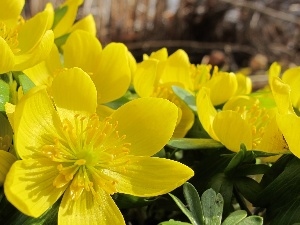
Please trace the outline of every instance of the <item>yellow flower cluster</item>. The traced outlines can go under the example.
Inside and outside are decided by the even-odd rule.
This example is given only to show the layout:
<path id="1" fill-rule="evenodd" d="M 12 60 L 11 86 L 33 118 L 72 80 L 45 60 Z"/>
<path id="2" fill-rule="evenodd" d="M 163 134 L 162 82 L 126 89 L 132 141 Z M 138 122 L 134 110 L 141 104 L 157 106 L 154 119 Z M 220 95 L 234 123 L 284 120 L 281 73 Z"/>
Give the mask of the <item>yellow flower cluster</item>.
<path id="1" fill-rule="evenodd" d="M 269 88 L 251 94 L 251 81 L 249 77 L 231 72 L 220 71 L 217 67 L 202 64 L 198 65 L 190 63 L 187 53 L 180 49 L 169 55 L 166 47 L 144 56 L 142 62 L 137 63 L 127 47 L 121 43 L 110 43 L 104 47 L 96 36 L 95 22 L 91 14 L 76 22 L 77 10 L 84 0 L 68 0 L 55 9 L 49 2 L 43 11 L 26 20 L 21 15 L 25 0 L 3 0 L 0 5 L 0 138 L 0 185 L 3 185 L 6 198 L 21 212 L 32 217 L 39 217 L 61 198 L 58 214 L 58 224 L 125 224 L 123 217 L 111 196 L 117 192 L 142 197 L 158 196 L 169 192 L 180 186 L 194 175 L 193 170 L 182 163 L 164 158 L 152 157 L 157 153 L 173 138 L 188 138 L 189 132 L 196 123 L 200 123 L 209 137 L 219 142 L 229 150 L 238 152 L 242 143 L 249 150 L 256 150 L 277 154 L 292 153 L 300 158 L 298 131 L 300 127 L 300 119 L 297 115 L 300 111 L 300 71 L 298 67 L 285 71 L 280 79 L 280 66 L 274 62 L 269 71 Z"/>

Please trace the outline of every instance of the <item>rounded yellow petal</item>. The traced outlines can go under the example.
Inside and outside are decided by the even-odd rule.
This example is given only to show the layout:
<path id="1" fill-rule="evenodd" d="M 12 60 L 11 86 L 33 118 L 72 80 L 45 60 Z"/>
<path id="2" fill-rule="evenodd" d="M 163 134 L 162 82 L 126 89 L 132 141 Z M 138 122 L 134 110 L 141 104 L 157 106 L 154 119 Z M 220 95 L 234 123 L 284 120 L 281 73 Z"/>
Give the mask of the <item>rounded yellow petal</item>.
<path id="1" fill-rule="evenodd" d="M 9 46 L 4 39 L 0 36 L 0 50 L 1 48 L 0 55 L 0 74 L 2 74 L 10 71 L 13 70 L 14 65 L 15 63 L 14 58 L 14 54 L 10 48 Z"/>
<path id="2" fill-rule="evenodd" d="M 300 109 L 300 92 L 299 88 L 300 82 L 300 67 L 294 67 L 296 68 L 291 68 L 285 71 L 282 76 L 282 81 L 289 85 L 291 89 L 291 93 L 290 93 L 292 104 L 295 108 Z"/>
<path id="3" fill-rule="evenodd" d="M 125 225 L 125 222 L 121 213 L 112 199 L 110 195 L 105 192 L 105 191 L 100 189 L 96 191 L 94 196 L 91 191 L 83 191 L 79 198 L 74 201 L 71 196 L 69 188 L 65 193 L 62 200 L 59 210 L 58 217 L 58 225 L 80 225 L 84 224 L 93 225 Z"/>
<path id="4" fill-rule="evenodd" d="M 64 52 L 64 66 L 68 68 L 77 67 L 82 68 L 83 70 L 91 75 L 95 75 L 99 63 L 100 57 L 102 51 L 102 47 L 98 39 L 93 35 L 85 31 L 81 30 L 77 30 L 72 32 L 68 38 L 63 48 Z"/>
<path id="5" fill-rule="evenodd" d="M 92 78 L 94 82 L 97 89 L 98 95 L 98 104 L 106 103 L 117 99 L 121 97 L 125 94 L 128 89 L 131 82 L 131 72 L 128 57 L 128 49 L 124 44 L 120 43 L 111 43 L 106 46 L 102 52 L 101 57 L 99 62 L 99 68 L 97 72 Z"/>
<path id="6" fill-rule="evenodd" d="M 168 59 L 168 55 L 167 48 L 164 47 L 155 52 L 152 52 L 149 58 L 151 59 L 155 59 L 161 61 L 167 60 Z"/>
<path id="7" fill-rule="evenodd" d="M 118 192 L 123 193 L 144 197 L 155 196 L 165 194 L 180 186 L 192 177 L 194 173 L 192 169 L 178 162 L 166 159 L 161 158 L 149 157 L 138 157 L 134 156 L 132 157 L 128 157 L 129 163 L 125 165 L 125 170 L 121 168 L 118 171 L 118 168 L 111 172 L 110 175 L 117 180 L 116 188 Z"/>
<path id="8" fill-rule="evenodd" d="M 142 62 L 138 64 L 137 68 L 134 75 L 133 85 L 136 92 L 140 97 L 149 97 L 153 94 L 157 81 L 157 69 L 158 61 L 149 59 Z"/>
<path id="9" fill-rule="evenodd" d="M 185 103 L 181 103 L 181 105 L 179 106 L 181 110 L 181 116 L 180 120 L 175 129 L 173 136 L 175 138 L 180 138 L 184 137 L 193 125 L 194 123 L 195 116 L 193 112 Z"/>
<path id="10" fill-rule="evenodd" d="M 293 114 L 294 112 L 291 102 L 290 97 L 290 90 L 291 92 L 290 86 L 284 83 L 280 78 L 276 77 L 271 77 L 270 80 L 270 84 L 272 91 L 278 110 L 279 113 L 284 114 L 289 113 Z"/>
<path id="11" fill-rule="evenodd" d="M 16 161 L 16 157 L 10 153 L 3 150 L 0 150 L 0 188 L 3 185 L 4 181 L 9 170 L 12 164 Z"/>
<path id="12" fill-rule="evenodd" d="M 213 105 L 219 105 L 224 103 L 230 99 L 236 92 L 238 87 L 238 84 L 236 76 L 234 73 L 221 72 L 217 72 L 219 73 L 214 74 L 210 80 L 205 84 L 205 87 L 211 88 L 210 97 Z"/>
<path id="13" fill-rule="evenodd" d="M 240 150 L 240 146 L 243 142 L 247 149 L 252 149 L 252 127 L 244 120 L 241 117 L 237 112 L 229 110 L 225 111 L 222 111 L 217 114 L 213 122 L 213 128 L 215 133 L 219 139 L 222 144 L 223 144 L 230 150 L 237 152 Z"/>
<path id="14" fill-rule="evenodd" d="M 24 95 L 15 108 L 14 119 L 15 145 L 17 152 L 23 159 L 35 157 L 35 153 L 40 147 L 54 140 L 48 140 L 46 134 L 50 134 L 53 136 L 57 135 L 58 132 L 55 126 L 56 123 L 60 127 L 60 121 L 56 112 L 53 106 L 53 103 L 50 99 L 46 91 L 45 86 L 41 87 L 35 87 L 29 91 L 26 95 Z"/>
<path id="15" fill-rule="evenodd" d="M 70 112 L 74 113 L 87 112 L 91 114 L 96 112 L 97 102 L 97 92 L 94 84 L 89 75 L 79 68 L 75 67 L 70 69 L 65 70 L 57 75 L 53 80 L 52 85 L 50 89 L 51 94 L 53 97 L 55 105 L 57 109 L 60 114 L 61 118 L 66 117 L 62 114 Z"/>
<path id="16" fill-rule="evenodd" d="M 82 30 L 86 31 L 95 36 L 96 34 L 96 24 L 94 18 L 92 14 L 90 14 L 85 17 L 81 19 L 73 25 L 70 31 L 71 32 L 75 31 L 76 30 Z"/>
<path id="17" fill-rule="evenodd" d="M 156 153 L 164 147 L 172 136 L 177 121 L 178 111 L 177 106 L 165 99 L 155 98 L 141 98 L 130 101 L 119 108 L 111 115 L 113 121 L 117 121 L 118 124 L 117 129 L 120 135 L 127 135 L 124 141 L 130 143 L 130 154 L 135 155 L 139 155 L 150 156 Z"/>
<path id="18" fill-rule="evenodd" d="M 277 118 L 276 118 L 278 126 L 283 135 L 286 142 L 287 142 L 288 148 L 296 157 L 300 158 L 300 148 L 299 150 L 300 142 L 299 134 L 300 130 L 300 117 L 294 114 L 288 114 L 284 115 L 277 115 Z"/>
<path id="19" fill-rule="evenodd" d="M 235 94 L 236 95 L 250 94 L 252 89 L 252 83 L 251 79 L 247 76 L 243 75 L 245 74 L 238 73 L 237 75 L 236 73 L 237 84 L 238 82 L 238 87 Z"/>
<path id="20" fill-rule="evenodd" d="M 210 99 L 210 90 L 207 88 L 203 87 L 199 92 L 196 99 L 197 109 L 198 115 L 200 122 L 205 130 L 210 136 L 212 138 L 215 140 L 219 141 L 219 139 L 215 133 L 212 127 L 213 122 L 215 117 L 217 114 L 217 112 L 212 103 Z"/>
<path id="21" fill-rule="evenodd" d="M 65 187 L 63 188 L 57 188 L 53 185 L 53 181 L 58 174 L 57 166 L 58 165 L 47 159 L 39 160 L 20 160 L 15 162 L 11 167 L 6 177 L 4 185 L 4 192 L 9 202 L 13 204 L 18 210 L 27 215 L 34 217 L 38 217 L 41 215 L 55 203 L 63 193 L 65 191 Z"/>
<path id="22" fill-rule="evenodd" d="M 169 56 L 169 58 L 167 59 L 163 69 L 163 71 L 160 78 L 163 83 L 173 82 L 182 84 L 186 84 L 188 79 L 190 75 L 190 64 L 189 59 L 187 53 L 183 50 L 180 49 L 176 51 L 176 52 Z"/>

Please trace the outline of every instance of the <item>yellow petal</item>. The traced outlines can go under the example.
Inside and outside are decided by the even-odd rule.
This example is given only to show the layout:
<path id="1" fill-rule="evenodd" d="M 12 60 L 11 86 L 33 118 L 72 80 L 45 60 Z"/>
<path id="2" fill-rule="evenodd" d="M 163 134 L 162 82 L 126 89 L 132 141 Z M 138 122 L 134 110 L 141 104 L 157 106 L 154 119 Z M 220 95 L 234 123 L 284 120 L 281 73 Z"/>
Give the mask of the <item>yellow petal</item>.
<path id="1" fill-rule="evenodd" d="M 12 164 L 16 161 L 16 157 L 10 153 L 2 150 L 0 150 L 0 188 L 3 185 L 4 181 L 9 170 Z"/>
<path id="2" fill-rule="evenodd" d="M 14 119 L 15 105 L 12 104 L 7 102 L 5 105 L 5 111 L 11 126 L 12 127 L 14 127 Z"/>
<path id="3" fill-rule="evenodd" d="M 15 63 L 14 60 L 14 54 L 10 48 L 9 46 L 4 39 L 0 36 L 0 50 L 1 48 L 0 55 L 0 74 L 2 74 L 10 71 L 13 70 L 13 67 Z"/>
<path id="4" fill-rule="evenodd" d="M 199 92 L 196 99 L 197 109 L 198 115 L 200 122 L 205 130 L 210 136 L 212 138 L 215 140 L 219 141 L 219 139 L 216 135 L 212 127 L 213 122 L 215 117 L 217 114 L 217 112 L 212 103 L 210 99 L 210 91 L 207 87 L 203 87 Z"/>
<path id="5" fill-rule="evenodd" d="M 58 70 L 62 69 L 62 66 L 60 60 L 60 56 L 57 48 L 55 44 L 53 44 L 50 52 L 47 58 L 42 62 L 34 66 L 23 71 L 33 82 L 36 86 L 41 85 L 45 85 L 49 87 L 50 87 L 55 74 Z"/>
<path id="6" fill-rule="evenodd" d="M 300 142 L 299 134 L 300 130 L 300 117 L 294 114 L 287 114 L 285 115 L 278 115 L 276 119 L 277 121 L 278 126 L 281 132 L 282 132 L 286 142 L 287 142 L 289 150 L 297 157 L 300 158 L 300 148 L 299 150 Z"/>
<path id="7" fill-rule="evenodd" d="M 34 217 L 38 217 L 42 214 L 54 204 L 64 192 L 66 188 L 57 188 L 53 185 L 53 181 L 58 174 L 57 165 L 48 159 L 32 160 L 20 160 L 15 162 L 11 167 L 6 177 L 4 185 L 4 189 L 5 195 L 10 202 L 19 210 L 23 213 L 30 216 Z"/>
<path id="8" fill-rule="evenodd" d="M 149 58 L 151 59 L 155 59 L 161 61 L 167 60 L 168 59 L 168 55 L 167 48 L 164 47 L 155 52 L 152 52 Z"/>
<path id="9" fill-rule="evenodd" d="M 83 112 L 87 112 L 91 114 L 96 112 L 97 102 L 97 92 L 94 84 L 89 75 L 79 68 L 75 67 L 70 69 L 65 70 L 57 75 L 54 79 L 52 85 L 50 89 L 52 95 L 56 106 L 61 118 L 65 117 L 65 113 L 71 112 L 74 114 Z"/>
<path id="10" fill-rule="evenodd" d="M 126 92 L 129 87 L 131 80 L 131 72 L 129 64 L 127 47 L 121 43 L 109 43 L 104 49 L 101 55 L 99 65 L 99 69 L 96 74 L 92 77 L 98 92 L 98 100 L 99 104 L 104 103 L 110 102 L 123 96 Z"/>
<path id="11" fill-rule="evenodd" d="M 37 14 L 33 17 L 25 22 L 20 28 L 18 35 L 19 44 L 18 47 L 21 51 L 17 54 L 23 54 L 28 52 L 31 50 L 40 42 L 44 35 L 48 27 L 49 21 L 52 17 L 51 12 L 47 9 Z"/>
<path id="12" fill-rule="evenodd" d="M 290 86 L 291 90 L 291 98 L 292 104 L 295 108 L 300 109 L 300 92 L 299 88 L 300 82 L 300 67 L 294 67 L 296 68 L 291 68 L 285 71 L 282 76 L 282 81 Z"/>
<path id="13" fill-rule="evenodd" d="M 53 33 L 51 30 L 49 30 L 45 32 L 40 41 L 29 53 L 19 54 L 15 56 L 15 63 L 14 69 L 15 71 L 19 71 L 24 70 L 33 66 L 41 62 L 46 59 L 50 52 L 52 48 L 54 40 Z"/>
<path id="14" fill-rule="evenodd" d="M 72 32 L 76 30 L 82 30 L 86 31 L 91 34 L 95 36 L 96 34 L 96 26 L 94 18 L 92 14 L 90 14 L 85 17 L 81 19 L 73 25 L 70 31 L 71 32 Z"/>
<path id="15" fill-rule="evenodd" d="M 125 222 L 121 213 L 112 199 L 110 195 L 103 190 L 99 189 L 100 190 L 96 190 L 96 195 L 93 195 L 91 191 L 83 191 L 80 197 L 75 201 L 71 199 L 70 190 L 67 190 L 64 195 L 59 209 L 58 218 L 58 225 L 80 225 L 84 224 L 93 225 L 125 225 Z"/>
<path id="16" fill-rule="evenodd" d="M 178 111 L 176 105 L 175 105 L 167 100 L 158 98 L 141 98 L 130 101 L 119 108 L 111 115 L 113 121 L 118 121 L 117 129 L 121 135 L 126 135 L 125 142 L 131 143 L 130 150 L 130 154 L 137 155 L 151 156 L 163 148 L 172 136 L 177 121 Z"/>
<path id="17" fill-rule="evenodd" d="M 190 64 L 188 56 L 186 52 L 180 49 L 176 51 L 176 52 L 169 56 L 164 67 L 163 72 L 161 76 L 161 81 L 164 83 L 170 82 L 174 82 L 182 84 L 186 84 L 188 79 L 190 75 Z"/>
<path id="18" fill-rule="evenodd" d="M 142 62 L 138 64 L 136 71 L 135 71 L 133 83 L 135 90 L 140 97 L 148 97 L 152 95 L 157 82 L 157 69 L 158 61 L 149 59 Z"/>
<path id="19" fill-rule="evenodd" d="M 111 116 L 111 115 L 115 110 L 104 105 L 98 105 L 96 111 L 96 112 L 98 116 L 100 121 L 106 119 L 106 118 Z"/>
<path id="20" fill-rule="evenodd" d="M 279 77 L 281 71 L 281 67 L 279 63 L 277 62 L 273 62 L 270 67 L 268 72 L 269 78 L 270 79 L 272 77 Z"/>
<path id="21" fill-rule="evenodd" d="M 280 78 L 276 77 L 271 77 L 270 80 L 270 84 L 272 91 L 278 110 L 279 113 L 284 114 L 285 114 L 289 113 L 294 114 L 294 111 L 291 103 L 290 96 L 290 86 L 284 83 Z"/>
<path id="22" fill-rule="evenodd" d="M 227 101 L 236 93 L 238 85 L 235 73 L 219 72 L 215 74 L 214 74 L 210 80 L 204 86 L 210 88 L 211 92 L 210 93 L 210 97 L 213 105 L 219 105 L 224 103 Z"/>
<path id="23" fill-rule="evenodd" d="M 252 83 L 251 79 L 247 76 L 243 75 L 245 74 L 238 73 L 237 75 L 236 73 L 237 84 L 238 82 L 238 87 L 235 94 L 236 95 L 250 94 L 252 89 Z"/>
<path id="24" fill-rule="evenodd" d="M 191 109 L 184 103 L 183 103 L 178 107 L 180 107 L 182 114 L 181 112 L 181 117 L 179 122 L 176 127 L 173 136 L 175 138 L 181 138 L 185 136 L 190 129 L 194 123 L 195 116 Z"/>
<path id="25" fill-rule="evenodd" d="M 22 159 L 35 157 L 36 150 L 37 150 L 42 146 L 46 144 L 53 144 L 52 140 L 48 140 L 47 134 L 53 135 L 51 136 L 56 137 L 58 132 L 54 124 L 61 126 L 58 116 L 48 95 L 44 86 L 43 87 L 35 87 L 29 91 L 26 95 L 24 95 L 17 105 L 15 111 L 14 116 L 15 146 L 17 151 Z"/>
<path id="26" fill-rule="evenodd" d="M 288 147 L 286 141 L 284 140 L 282 132 L 280 131 L 276 121 L 276 117 L 274 116 L 266 126 L 264 129 L 264 133 L 260 142 L 258 146 L 257 145 L 257 149 L 262 151 L 271 153 L 280 154 L 288 153 Z"/>
<path id="27" fill-rule="evenodd" d="M 78 8 L 83 2 L 83 0 L 69 0 L 65 2 L 61 7 L 67 6 L 67 10 L 65 15 L 63 17 L 53 29 L 53 30 L 55 37 L 56 38 L 62 36 L 70 31 L 71 27 L 76 19 Z"/>
<path id="28" fill-rule="evenodd" d="M 227 111 L 222 111 L 217 114 L 213 122 L 213 128 L 215 133 L 218 137 L 221 143 L 223 144 L 230 150 L 237 152 L 240 150 L 240 146 L 243 142 L 245 145 L 247 149 L 252 149 L 252 127 L 244 120 L 241 117 L 238 113 L 234 111 L 229 110 Z"/>
<path id="29" fill-rule="evenodd" d="M 109 174 L 117 180 L 116 188 L 118 192 L 123 193 L 144 197 L 161 195 L 167 193 L 180 186 L 184 183 L 194 175 L 194 173 L 192 169 L 178 162 L 166 159 L 161 158 L 149 157 L 143 157 L 131 156 L 133 157 L 128 157 L 129 163 L 125 165 L 125 170 L 123 167 L 118 170 L 118 168 Z"/>
<path id="30" fill-rule="evenodd" d="M 64 65 L 68 68 L 77 67 L 81 68 L 86 72 L 94 76 L 96 71 L 97 70 L 102 50 L 102 47 L 98 39 L 93 35 L 85 31 L 81 30 L 77 30 L 72 32 L 68 38 L 63 48 L 64 52 Z"/>
<path id="31" fill-rule="evenodd" d="M 0 14 L 0 20 L 4 20 L 17 19 L 19 15 L 20 15 L 22 10 L 25 3 L 25 0 L 3 0 L 1 1 Z"/>

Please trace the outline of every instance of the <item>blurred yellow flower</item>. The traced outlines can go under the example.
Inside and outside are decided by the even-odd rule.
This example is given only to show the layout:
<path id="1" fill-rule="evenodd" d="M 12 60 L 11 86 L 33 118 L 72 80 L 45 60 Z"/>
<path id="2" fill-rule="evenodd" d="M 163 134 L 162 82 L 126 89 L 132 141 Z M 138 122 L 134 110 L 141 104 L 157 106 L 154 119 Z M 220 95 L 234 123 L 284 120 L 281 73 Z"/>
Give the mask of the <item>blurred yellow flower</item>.
<path id="1" fill-rule="evenodd" d="M 60 73 L 56 76 L 50 89 L 52 97 L 47 94 L 46 88 L 42 86 L 34 88 L 24 96 L 16 107 L 14 118 L 15 144 L 18 153 L 22 159 L 15 162 L 7 175 L 4 185 L 4 191 L 7 198 L 15 207 L 25 214 L 38 218 L 62 196 L 58 216 L 58 224 L 125 224 L 122 215 L 110 195 L 116 193 L 123 193 L 144 197 L 160 195 L 168 192 L 181 185 L 193 175 L 193 171 L 188 167 L 178 162 L 166 159 L 150 157 L 162 148 L 168 142 L 172 135 L 176 124 L 178 112 L 176 106 L 165 99 L 151 98 L 144 98 L 133 100 L 117 109 L 106 119 L 100 120 L 96 113 L 97 99 L 96 88 L 89 75 L 79 68 L 71 68 Z"/>
<path id="2" fill-rule="evenodd" d="M 16 12 L 20 12 L 21 5 L 23 5 L 24 1 L 11 1 L 16 3 L 17 9 L 13 10 L 12 18 L 7 18 L 7 11 L 5 14 L 4 20 L 0 20 L 0 74 L 12 71 L 21 71 L 37 64 L 44 60 L 50 52 L 54 38 L 53 33 L 50 29 L 53 10 L 48 4 L 44 11 L 37 14 L 33 17 L 25 21 L 19 16 L 17 21 L 14 23 L 10 22 L 16 20 Z M 4 2 L 1 2 L 1 12 L 4 10 L 9 11 L 12 6 L 10 1 L 5 0 Z"/>

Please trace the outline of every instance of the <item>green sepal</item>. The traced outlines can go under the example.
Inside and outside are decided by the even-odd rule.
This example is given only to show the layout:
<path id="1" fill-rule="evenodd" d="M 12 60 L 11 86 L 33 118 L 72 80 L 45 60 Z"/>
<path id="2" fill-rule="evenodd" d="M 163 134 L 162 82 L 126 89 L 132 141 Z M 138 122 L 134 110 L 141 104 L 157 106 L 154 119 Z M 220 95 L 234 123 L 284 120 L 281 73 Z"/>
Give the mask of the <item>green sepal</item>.
<path id="1" fill-rule="evenodd" d="M 196 99 L 194 95 L 182 88 L 177 86 L 172 86 L 172 89 L 177 96 L 184 101 L 189 108 L 194 112 L 197 113 Z"/>
<path id="2" fill-rule="evenodd" d="M 56 8 L 54 12 L 54 20 L 52 26 L 52 28 L 53 30 L 65 15 L 67 12 L 68 8 L 67 4 L 66 6 L 64 6 L 60 8 Z"/>
<path id="3" fill-rule="evenodd" d="M 121 210 L 122 209 L 131 208 L 140 207 L 148 205 L 156 200 L 156 198 L 152 198 L 138 197 L 127 194 L 119 193 L 117 193 L 112 196 L 115 202 Z"/>
<path id="4" fill-rule="evenodd" d="M 200 138 L 174 138 L 170 140 L 167 145 L 172 148 L 183 150 L 190 150 L 209 149 L 218 149 L 224 147 L 221 143 L 212 139 Z"/>
<path id="5" fill-rule="evenodd" d="M 5 103 L 8 102 L 9 102 L 10 94 L 9 84 L 4 81 L 0 79 L 0 111 L 5 111 Z"/>

